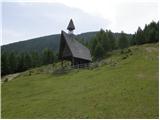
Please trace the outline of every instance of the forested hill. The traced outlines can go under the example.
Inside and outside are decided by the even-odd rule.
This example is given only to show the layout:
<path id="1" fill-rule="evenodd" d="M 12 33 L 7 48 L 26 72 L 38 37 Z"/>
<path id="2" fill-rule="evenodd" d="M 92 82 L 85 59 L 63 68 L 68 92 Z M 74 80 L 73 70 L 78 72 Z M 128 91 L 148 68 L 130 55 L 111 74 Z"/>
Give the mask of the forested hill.
<path id="1" fill-rule="evenodd" d="M 48 48 L 52 50 L 57 51 L 59 49 L 60 35 L 61 34 L 56 34 L 54 35 L 50 35 L 36 38 L 24 41 L 17 42 L 5 45 L 4 44 L 1 48 L 2 52 L 29 52 L 33 51 L 41 53 L 45 48 Z M 89 41 L 96 35 L 97 31 L 93 32 L 88 32 L 77 35 L 80 39 L 80 40 Z M 115 38 L 118 38 L 120 34 L 121 33 L 114 33 Z M 130 36 L 130 34 L 126 35 L 129 36 Z"/>
<path id="2" fill-rule="evenodd" d="M 54 35 L 50 35 L 41 37 L 28 40 L 24 41 L 17 42 L 6 45 L 4 45 L 0 48 L 2 48 L 2 52 L 6 51 L 7 52 L 12 52 L 10 51 L 19 52 L 31 52 L 29 51 L 41 52 L 43 49 L 48 48 L 52 50 L 57 51 L 59 47 L 60 38 L 60 34 L 56 34 Z M 78 36 L 80 39 L 84 39 L 85 41 L 89 41 L 91 38 L 95 36 L 97 32 L 86 32 L 88 33 L 83 33 L 78 35 Z"/>
<path id="3" fill-rule="evenodd" d="M 24 41 L 17 42 L 2 46 L 2 52 L 6 51 L 6 52 L 10 51 L 21 52 L 37 51 L 36 52 L 43 50 L 45 47 L 49 48 L 53 50 L 57 50 L 58 48 L 59 41 L 60 35 L 58 34 L 54 35 L 50 35 L 42 37 L 32 39 Z"/>

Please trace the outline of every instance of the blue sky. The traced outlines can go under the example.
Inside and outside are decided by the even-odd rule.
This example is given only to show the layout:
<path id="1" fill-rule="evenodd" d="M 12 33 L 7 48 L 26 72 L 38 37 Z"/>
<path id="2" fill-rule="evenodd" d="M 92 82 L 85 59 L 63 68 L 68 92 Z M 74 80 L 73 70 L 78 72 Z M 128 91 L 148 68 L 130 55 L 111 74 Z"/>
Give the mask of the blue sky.
<path id="1" fill-rule="evenodd" d="M 93 3 L 91 3 L 91 0 L 85 0 L 87 4 L 84 4 L 84 1 L 76 0 L 77 2 L 72 1 L 74 0 L 57 0 L 46 2 L 43 1 L 27 2 L 21 0 L 20 2 L 2 2 L 1 6 L 2 14 L 1 18 L 2 20 L 2 44 L 6 44 L 15 42 L 29 39 L 42 36 L 54 34 L 59 34 L 63 30 L 67 31 L 66 28 L 71 17 L 73 20 L 76 28 L 74 32 L 77 34 L 90 31 L 96 31 L 102 29 L 100 28 L 106 29 L 110 29 L 114 32 L 119 32 L 122 30 L 128 33 L 134 33 L 139 25 L 143 28 L 145 24 L 150 22 L 153 20 L 158 21 L 158 1 L 147 1 L 137 2 L 133 1 L 131 2 L 127 1 L 117 2 L 113 0 L 113 2 L 104 2 L 103 0 L 100 2 L 97 0 L 93 0 Z"/>

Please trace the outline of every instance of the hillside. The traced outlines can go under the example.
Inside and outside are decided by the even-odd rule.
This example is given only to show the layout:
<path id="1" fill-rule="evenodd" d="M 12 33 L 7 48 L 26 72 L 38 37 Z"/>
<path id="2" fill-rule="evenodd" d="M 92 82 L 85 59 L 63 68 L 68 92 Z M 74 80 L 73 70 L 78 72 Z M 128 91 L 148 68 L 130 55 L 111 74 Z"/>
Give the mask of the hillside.
<path id="1" fill-rule="evenodd" d="M 60 38 L 60 34 L 56 34 L 54 35 L 50 35 L 41 37 L 28 40 L 24 41 L 17 42 L 6 45 L 4 45 L 0 48 L 2 48 L 2 52 L 6 51 L 7 52 L 13 51 L 18 52 L 28 52 L 32 51 L 41 52 L 43 49 L 48 48 L 55 51 L 58 51 L 59 47 Z M 86 32 L 88 33 L 83 33 L 78 35 L 78 37 L 84 39 L 85 41 L 89 41 L 91 38 L 95 36 L 97 32 Z"/>
<path id="2" fill-rule="evenodd" d="M 130 51 L 127 50 L 123 52 L 119 51 L 113 51 L 110 56 L 104 59 L 97 64 L 98 67 L 91 69 L 87 69 L 73 70 L 67 73 L 63 74 L 56 74 L 44 72 L 45 66 L 31 70 L 33 74 L 29 75 L 28 71 L 24 72 L 14 79 L 8 82 L 2 83 L 2 118 L 158 118 L 159 114 L 158 107 L 159 106 L 158 93 L 158 43 L 156 44 L 148 44 L 137 46 L 130 47 Z"/>
<path id="3" fill-rule="evenodd" d="M 58 51 L 59 50 L 60 34 L 56 34 L 54 35 L 50 35 L 36 38 L 24 41 L 17 42 L 5 45 L 2 46 L 1 49 L 3 53 L 4 51 L 9 52 L 14 51 L 19 53 L 20 52 L 29 52 L 33 51 L 40 52 L 46 48 L 48 48 L 54 51 Z M 77 34 L 78 38 L 83 39 L 85 41 L 89 41 L 95 36 L 97 32 L 85 32 L 87 33 Z M 120 35 L 120 33 L 114 33 L 115 38 L 119 39 L 118 38 Z M 126 34 L 126 35 L 128 38 L 131 37 L 131 34 Z"/>

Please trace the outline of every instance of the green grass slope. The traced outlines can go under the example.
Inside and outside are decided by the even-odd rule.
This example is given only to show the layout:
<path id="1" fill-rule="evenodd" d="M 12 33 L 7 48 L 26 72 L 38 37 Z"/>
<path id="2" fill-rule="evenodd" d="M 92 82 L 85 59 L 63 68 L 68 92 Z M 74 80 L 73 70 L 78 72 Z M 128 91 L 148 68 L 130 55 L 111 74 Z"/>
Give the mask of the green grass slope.
<path id="1" fill-rule="evenodd" d="M 74 70 L 66 74 L 58 75 L 54 74 L 40 73 L 35 73 L 30 76 L 22 75 L 8 82 L 2 84 L 2 118 L 158 118 L 159 114 L 158 109 L 159 104 L 158 103 L 158 44 L 147 44 L 140 46 L 135 46 L 130 48 L 132 51 L 132 55 L 127 54 L 128 58 L 124 58 L 125 54 L 120 53 L 120 51 L 116 51 L 108 58 L 101 62 L 106 63 L 98 67 L 91 70 L 84 69 L 80 70 Z"/>

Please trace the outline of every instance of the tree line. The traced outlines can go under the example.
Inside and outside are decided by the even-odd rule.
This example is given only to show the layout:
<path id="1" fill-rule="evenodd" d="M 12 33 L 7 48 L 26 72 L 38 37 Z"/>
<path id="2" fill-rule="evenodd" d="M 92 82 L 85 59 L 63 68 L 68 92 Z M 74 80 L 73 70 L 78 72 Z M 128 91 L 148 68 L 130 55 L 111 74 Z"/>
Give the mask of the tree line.
<path id="1" fill-rule="evenodd" d="M 110 30 L 106 30 L 106 31 L 102 29 L 98 32 L 97 32 L 96 36 L 91 39 L 91 40 L 86 42 L 82 39 L 79 39 L 79 43 L 80 42 L 85 45 L 90 49 L 93 59 L 93 60 L 97 60 L 101 59 L 106 56 L 110 52 L 116 49 L 124 49 L 129 47 L 130 46 L 135 45 L 139 45 L 147 43 L 154 43 L 159 41 L 159 22 L 155 23 L 157 22 L 152 21 L 149 25 L 146 24 L 143 30 L 139 26 L 135 34 L 127 34 L 122 31 L 121 33 L 114 33 Z M 25 71 L 31 68 L 38 67 L 42 65 L 50 64 L 58 61 L 58 53 L 55 52 L 50 49 L 46 48 L 41 52 L 40 53 L 36 52 L 26 52 L 20 53 L 10 52 L 6 52 L 2 51 L 1 56 L 1 74 L 2 76 L 8 74 Z"/>
<path id="2" fill-rule="evenodd" d="M 134 45 L 139 45 L 147 43 L 152 43 L 159 42 L 159 20 L 157 23 L 153 21 L 151 23 L 147 25 L 147 23 L 145 26 L 143 30 L 139 27 L 138 27 L 137 31 L 133 36 L 131 40 L 131 43 L 129 44 Z"/>
<path id="3" fill-rule="evenodd" d="M 82 43 L 86 45 L 91 51 L 92 57 L 93 55 L 93 60 L 96 60 L 101 59 L 107 55 L 107 53 L 113 51 L 111 50 L 120 49 L 128 48 L 130 46 L 135 45 L 139 45 L 147 43 L 154 43 L 159 41 L 159 22 L 155 23 L 157 22 L 152 21 L 149 25 L 146 24 L 143 30 L 139 27 L 135 33 L 136 34 L 129 35 L 123 32 L 123 31 L 116 37 L 115 33 L 114 33 L 110 30 L 103 31 L 105 30 L 101 29 L 91 41 L 84 43 L 84 40 Z"/>
<path id="4" fill-rule="evenodd" d="M 18 54 L 14 52 L 2 52 L 1 57 L 1 74 L 2 76 L 8 74 L 16 73 L 17 72 L 21 72 L 29 69 L 32 68 L 38 67 L 42 65 L 50 64 L 57 61 L 57 53 L 56 53 L 51 50 L 47 48 L 43 50 L 42 53 L 34 52 L 26 53 L 28 52 L 18 53 Z"/>

